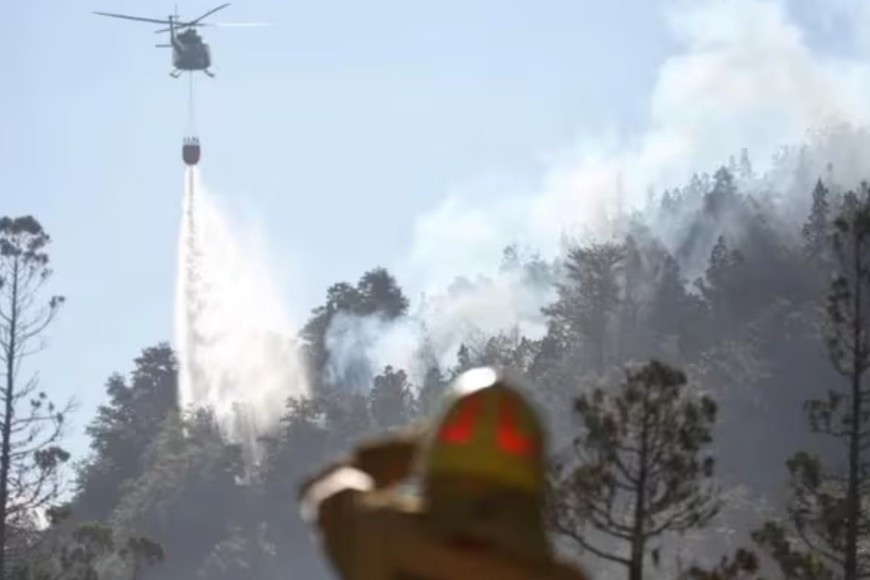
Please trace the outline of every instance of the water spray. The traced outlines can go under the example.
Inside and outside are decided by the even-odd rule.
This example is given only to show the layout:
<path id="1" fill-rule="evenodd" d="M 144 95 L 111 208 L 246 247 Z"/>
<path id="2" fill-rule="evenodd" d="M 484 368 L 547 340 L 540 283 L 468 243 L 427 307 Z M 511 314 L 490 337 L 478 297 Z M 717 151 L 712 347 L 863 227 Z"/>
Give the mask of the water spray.
<path id="1" fill-rule="evenodd" d="M 237 211 L 225 211 L 218 197 L 202 186 L 200 169 L 201 147 L 196 133 L 193 82 L 191 77 L 188 101 L 188 130 L 182 144 L 182 159 L 185 165 L 183 208 L 178 245 L 178 264 L 175 306 L 175 339 L 179 362 L 179 407 L 186 413 L 206 411 L 213 417 L 224 438 L 241 447 L 248 473 L 260 462 L 262 452 L 258 438 L 277 426 L 288 396 L 307 395 L 307 383 L 294 341 L 295 330 L 287 323 L 283 302 L 272 279 L 273 269 L 263 262 L 263 251 L 244 238 L 239 223 L 234 223 Z"/>
<path id="2" fill-rule="evenodd" d="M 272 278 L 273 268 L 263 260 L 264 252 L 247 237 L 243 228 L 234 219 L 238 212 L 225 210 L 219 198 L 202 186 L 198 166 L 188 163 L 194 144 L 185 141 L 185 189 L 178 247 L 178 264 L 175 319 L 175 339 L 179 362 L 179 407 L 186 413 L 204 410 L 212 416 L 225 439 L 240 446 L 249 475 L 261 461 L 262 451 L 259 439 L 278 425 L 288 397 L 308 394 L 307 381 L 293 336 L 296 330 L 288 323 L 283 300 Z"/>

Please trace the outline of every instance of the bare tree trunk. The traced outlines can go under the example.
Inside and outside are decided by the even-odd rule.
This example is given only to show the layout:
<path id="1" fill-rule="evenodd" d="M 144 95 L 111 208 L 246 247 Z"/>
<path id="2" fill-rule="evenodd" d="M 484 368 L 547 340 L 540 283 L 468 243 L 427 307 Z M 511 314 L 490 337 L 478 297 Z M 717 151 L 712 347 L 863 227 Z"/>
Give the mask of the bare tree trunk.
<path id="1" fill-rule="evenodd" d="M 863 372 L 863 326 L 861 293 L 863 289 L 860 236 L 855 235 L 854 240 L 853 257 L 855 273 L 855 286 L 853 300 L 854 315 L 851 376 L 852 404 L 849 431 L 849 467 L 846 503 L 847 514 L 844 571 L 844 580 L 857 580 L 857 554 L 858 520 L 860 507 L 859 496 L 859 476 L 860 464 L 859 449 L 861 430 L 861 385 Z"/>
<path id="2" fill-rule="evenodd" d="M 6 580 L 7 515 L 8 507 L 8 485 L 10 466 L 10 457 L 12 417 L 14 410 L 13 400 L 15 380 L 16 345 L 18 313 L 18 281 L 19 260 L 15 257 L 11 279 L 11 295 L 9 333 L 9 340 L 5 354 L 6 360 L 6 384 L 4 390 L 4 413 L 2 425 L 2 433 L 0 441 L 0 580 Z"/>
<path id="3" fill-rule="evenodd" d="M 648 412 L 646 398 L 648 396 L 645 392 L 643 407 L 643 422 L 640 440 L 640 447 L 638 459 L 638 468 L 637 492 L 635 503 L 629 574 L 629 580 L 643 580 L 645 546 L 646 495 L 648 442 L 649 435 L 648 428 Z"/>

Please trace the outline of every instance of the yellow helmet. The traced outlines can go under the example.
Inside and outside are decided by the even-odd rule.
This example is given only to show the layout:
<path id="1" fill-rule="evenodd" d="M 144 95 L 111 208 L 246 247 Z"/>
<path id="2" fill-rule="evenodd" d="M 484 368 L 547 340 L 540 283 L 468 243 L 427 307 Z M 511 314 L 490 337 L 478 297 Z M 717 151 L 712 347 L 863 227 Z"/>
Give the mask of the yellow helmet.
<path id="1" fill-rule="evenodd" d="M 423 491 L 431 481 L 443 478 L 471 480 L 485 486 L 537 495 L 542 491 L 544 475 L 545 434 L 536 412 L 517 387 L 518 381 L 491 367 L 482 367 L 467 371 L 458 377 L 449 391 L 446 407 L 434 427 L 421 467 Z"/>
<path id="2" fill-rule="evenodd" d="M 499 547 L 517 557 L 546 562 L 551 553 L 542 519 L 542 509 L 545 468 L 545 434 L 536 412 L 518 389 L 518 381 L 493 368 L 483 367 L 468 371 L 459 376 L 449 391 L 446 407 L 431 430 L 428 444 L 422 451 L 419 473 L 425 519 L 430 531 L 446 539 L 480 542 Z"/>

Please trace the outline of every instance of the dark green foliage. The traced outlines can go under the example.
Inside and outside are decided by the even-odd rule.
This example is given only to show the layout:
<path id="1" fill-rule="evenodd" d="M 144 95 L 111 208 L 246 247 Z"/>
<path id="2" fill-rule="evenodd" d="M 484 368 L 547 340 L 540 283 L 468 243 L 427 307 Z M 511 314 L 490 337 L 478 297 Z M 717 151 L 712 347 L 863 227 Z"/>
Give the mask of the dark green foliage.
<path id="1" fill-rule="evenodd" d="M 653 361 L 641 367 L 625 371 L 625 381 L 614 389 L 597 388 L 577 400 L 575 408 L 582 425 L 582 433 L 575 441 L 572 457 L 555 464 L 549 518 L 554 531 L 594 554 L 626 566 L 633 580 L 640 580 L 649 543 L 665 534 L 698 528 L 710 521 L 719 510 L 718 490 L 712 480 L 714 459 L 706 450 L 712 440 L 712 429 L 716 416 L 716 405 L 709 397 L 694 395 L 688 387 L 684 373 L 657 361 Z M 619 549 L 608 549 L 603 538 L 630 546 L 630 556 L 624 556 Z"/>
<path id="2" fill-rule="evenodd" d="M 447 381 L 440 369 L 436 366 L 432 366 L 427 371 L 420 389 L 418 400 L 418 408 L 419 414 L 425 417 L 432 416 L 440 407 L 440 403 L 443 397 L 444 392 L 447 387 Z"/>
<path id="3" fill-rule="evenodd" d="M 108 575 L 137 580 L 145 570 L 163 561 L 165 556 L 161 545 L 149 538 L 140 536 L 120 537 L 110 526 L 96 522 L 87 522 L 68 529 L 57 528 L 48 532 L 49 536 L 47 540 L 28 561 L 22 562 L 11 576 L 17 580 L 100 580 Z"/>
<path id="4" fill-rule="evenodd" d="M 391 319 L 405 314 L 409 304 L 407 299 L 391 274 L 385 268 L 377 268 L 365 273 L 357 283 L 358 298 L 359 302 L 353 313 L 362 314 L 380 313 Z"/>
<path id="5" fill-rule="evenodd" d="M 673 343 L 673 347 L 680 353 L 684 353 L 689 356 L 696 355 L 703 349 L 704 325 L 705 319 L 704 302 L 697 297 L 688 293 L 679 264 L 673 256 L 667 254 L 658 269 L 647 321 L 649 332 L 666 344 L 659 344 L 660 351 L 666 349 L 669 342 Z"/>
<path id="6" fill-rule="evenodd" d="M 274 564 L 267 578 L 278 578 L 288 570 L 293 568 L 301 578 L 328 578 L 326 565 L 320 559 L 311 542 L 310 533 L 299 517 L 292 504 L 297 495 L 299 483 L 311 475 L 312 466 L 319 465 L 337 453 L 346 452 L 346 447 L 335 449 L 334 434 L 329 431 L 334 424 L 328 421 L 326 410 L 328 402 L 322 399 L 290 398 L 287 404 L 287 410 L 281 422 L 280 430 L 265 438 L 266 449 L 262 473 L 261 501 L 265 509 L 261 520 L 266 524 L 266 540 L 276 547 Z M 289 506 L 285 509 L 276 510 L 269 506 Z"/>
<path id="7" fill-rule="evenodd" d="M 746 279 L 744 272 L 744 255 L 738 250 L 729 248 L 724 236 L 720 236 L 713 247 L 704 278 L 697 280 L 695 284 L 708 305 L 711 318 L 711 325 L 724 334 L 729 335 L 734 333 L 741 318 L 739 312 Z"/>
<path id="8" fill-rule="evenodd" d="M 368 397 L 366 393 L 354 392 L 345 393 L 338 391 L 323 394 L 318 398 L 324 411 L 324 424 L 328 426 L 328 444 L 327 449 L 332 453 L 338 453 L 358 438 L 372 433 L 373 421 Z"/>
<path id="9" fill-rule="evenodd" d="M 719 564 L 712 570 L 705 570 L 694 566 L 681 576 L 681 580 L 755 580 L 760 569 L 760 563 L 757 555 L 750 551 L 740 548 L 730 557 L 723 557 Z"/>
<path id="10" fill-rule="evenodd" d="M 202 412 L 183 420 L 174 415 L 167 418 L 156 437 L 144 452 L 142 473 L 124 484 L 121 498 L 110 519 L 125 535 L 146 534 L 164 545 L 174 573 L 191 577 L 196 574 L 212 547 L 226 536 L 239 516 L 244 492 L 239 485 L 243 470 L 240 447 L 226 443 L 209 413 Z M 219 510 L 213 508 L 229 500 L 234 502 Z"/>
<path id="11" fill-rule="evenodd" d="M 609 347 L 613 337 L 614 318 L 621 304 L 622 286 L 621 276 L 626 250 L 622 245 L 608 243 L 570 249 L 564 265 L 567 281 L 558 285 L 559 300 L 554 304 L 544 309 L 544 313 L 549 317 L 552 331 L 558 334 L 562 340 L 569 344 L 582 344 L 590 354 L 590 362 L 599 374 L 604 372 L 610 351 Z"/>
<path id="12" fill-rule="evenodd" d="M 738 202 L 738 197 L 737 188 L 735 182 L 733 169 L 722 166 L 713 174 L 713 188 L 704 196 L 704 209 L 708 214 L 716 216 L 734 207 Z"/>
<path id="13" fill-rule="evenodd" d="M 99 560 L 112 554 L 115 548 L 112 530 L 107 526 L 95 523 L 83 524 L 72 531 L 69 541 L 61 545 L 56 554 L 56 565 L 60 568 L 59 572 L 64 576 L 83 579 L 98 578 L 98 574 L 95 568 Z M 53 574 L 45 574 L 49 577 Z"/>
<path id="14" fill-rule="evenodd" d="M 812 193 L 812 205 L 810 213 L 802 229 L 802 233 L 804 244 L 804 251 L 807 256 L 815 260 L 823 260 L 828 254 L 830 246 L 829 242 L 831 221 L 830 216 L 830 191 L 819 178 Z"/>
<path id="15" fill-rule="evenodd" d="M 128 561 L 131 569 L 131 580 L 137 580 L 145 568 L 163 561 L 165 556 L 162 546 L 158 543 L 144 537 L 131 537 L 118 550 L 118 555 L 124 560 Z"/>
<path id="16" fill-rule="evenodd" d="M 371 415 L 376 426 L 381 429 L 389 429 L 409 424 L 414 414 L 414 405 L 412 388 L 406 374 L 403 370 L 396 370 L 388 365 L 381 374 L 375 377 L 369 397 Z"/>
<path id="17" fill-rule="evenodd" d="M 760 548 L 764 550 L 779 568 L 784 578 L 798 580 L 833 580 L 839 576 L 832 571 L 828 562 L 820 555 L 813 550 L 800 547 L 796 541 L 787 535 L 783 526 L 774 522 L 767 522 L 764 526 L 752 534 L 752 538 Z"/>
<path id="18" fill-rule="evenodd" d="M 325 343 L 326 334 L 336 314 L 363 316 L 377 315 L 387 319 L 393 319 L 406 313 L 408 306 L 408 301 L 395 279 L 386 269 L 376 268 L 365 273 L 355 286 L 344 282 L 335 284 L 328 289 L 325 304 L 314 309 L 311 318 L 302 330 L 301 335 L 305 344 L 310 369 L 317 391 L 322 387 L 321 373 L 328 359 Z"/>
<path id="19" fill-rule="evenodd" d="M 774 557 L 786 573 L 798 566 L 800 574 L 830 575 L 829 570 L 841 570 L 844 580 L 855 580 L 870 573 L 870 560 L 862 547 L 870 538 L 870 519 L 862 503 L 870 488 L 870 467 L 865 452 L 870 441 L 870 394 L 864 377 L 870 365 L 870 191 L 865 185 L 859 194 L 851 192 L 846 195 L 841 213 L 834 222 L 833 251 L 834 276 L 828 296 L 827 315 L 827 346 L 833 366 L 845 379 L 828 388 L 826 397 L 808 400 L 805 405 L 810 431 L 834 438 L 843 454 L 823 457 L 803 451 L 796 453 L 787 463 L 792 494 L 789 506 L 790 524 L 803 546 L 802 553 L 787 547 L 785 528 L 775 523 L 768 523 L 760 536 L 774 552 Z"/>
<path id="20" fill-rule="evenodd" d="M 79 518 L 105 518 L 119 501 L 122 483 L 137 476 L 141 472 L 144 452 L 157 435 L 168 416 L 177 412 L 177 375 L 178 365 L 175 355 L 168 344 L 163 343 L 143 350 L 141 354 L 134 362 L 134 368 L 128 381 L 118 373 L 110 377 L 106 387 L 108 402 L 97 409 L 96 416 L 85 430 L 91 438 L 92 459 L 80 467 L 78 481 L 79 494 L 75 506 Z"/>

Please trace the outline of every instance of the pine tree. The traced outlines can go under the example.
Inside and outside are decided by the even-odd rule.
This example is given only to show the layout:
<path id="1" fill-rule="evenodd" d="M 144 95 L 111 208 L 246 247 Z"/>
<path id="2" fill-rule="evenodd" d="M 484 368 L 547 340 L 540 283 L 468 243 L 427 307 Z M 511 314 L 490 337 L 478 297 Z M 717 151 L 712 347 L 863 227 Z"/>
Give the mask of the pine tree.
<path id="1" fill-rule="evenodd" d="M 705 525 L 719 510 L 719 491 L 712 481 L 714 459 L 705 449 L 712 443 L 712 429 L 717 414 L 716 405 L 709 397 L 692 395 L 682 372 L 657 361 L 653 361 L 641 367 L 626 370 L 626 380 L 615 390 L 597 388 L 577 400 L 575 409 L 584 429 L 575 441 L 572 457 L 555 465 L 548 514 L 553 531 L 603 559 L 623 565 L 629 570 L 629 580 L 642 580 L 646 556 L 656 557 L 657 549 L 650 550 L 650 543 L 665 534 L 690 530 Z"/>
<path id="2" fill-rule="evenodd" d="M 116 372 L 108 380 L 105 389 L 108 401 L 97 408 L 96 415 L 85 429 L 91 439 L 90 447 L 93 454 L 89 461 L 79 466 L 75 507 L 76 514 L 81 517 L 98 519 L 107 517 L 119 499 L 123 482 L 140 474 L 143 453 L 158 434 L 167 416 L 178 413 L 178 363 L 174 352 L 168 344 L 163 343 L 144 349 L 136 359 L 129 379 Z"/>
<path id="3" fill-rule="evenodd" d="M 548 316 L 551 323 L 583 345 L 589 353 L 592 364 L 598 373 L 603 373 L 608 359 L 608 346 L 612 340 L 614 320 L 622 301 L 622 271 L 626 252 L 625 245 L 605 243 L 584 247 L 575 247 L 569 250 L 565 266 L 568 282 L 557 286 L 559 298 L 556 303 L 543 309 L 544 314 Z"/>
<path id="4" fill-rule="evenodd" d="M 846 393 L 831 391 L 827 400 L 811 401 L 808 405 L 812 430 L 841 438 L 848 445 L 848 466 L 845 495 L 838 511 L 844 520 L 843 569 L 845 580 L 854 580 L 870 572 L 870 562 L 865 557 L 859 562 L 858 543 L 860 534 L 867 535 L 870 522 L 860 501 L 870 490 L 870 463 L 863 456 L 870 439 L 869 393 L 864 383 L 864 377 L 870 365 L 870 191 L 864 186 L 859 197 L 855 194 L 850 194 L 843 213 L 835 222 L 833 252 L 836 261 L 837 275 L 832 283 L 828 306 L 830 329 L 828 344 L 833 366 L 848 379 L 848 388 Z M 804 482 L 811 484 L 818 473 L 811 464 L 804 464 Z"/>
<path id="5" fill-rule="evenodd" d="M 312 315 L 300 332 L 310 375 L 310 383 L 314 392 L 319 393 L 333 389 L 337 386 L 333 377 L 327 378 L 326 369 L 330 356 L 326 343 L 326 338 L 331 326 L 339 315 L 354 317 L 363 317 L 376 316 L 383 319 L 392 320 L 407 313 L 409 302 L 393 276 L 386 269 L 378 267 L 364 273 L 355 285 L 344 282 L 334 284 L 328 288 L 326 300 L 324 304 L 312 310 Z M 357 375 L 367 382 L 374 373 L 365 360 L 361 360 L 352 373 L 347 374 Z"/>
<path id="6" fill-rule="evenodd" d="M 17 527 L 30 527 L 33 518 L 57 499 L 62 491 L 59 478 L 60 470 L 70 455 L 58 445 L 63 434 L 70 405 L 58 409 L 39 388 L 37 377 L 21 380 L 23 361 L 40 350 L 42 335 L 54 319 L 64 299 L 59 296 L 50 296 L 42 306 L 38 303 L 42 288 L 51 275 L 47 250 L 50 238 L 36 218 L 26 217 L 0 219 L 0 354 L 4 375 L 0 396 L 3 403 L 0 421 L 0 580 L 7 578 L 9 567 L 22 554 L 10 551 L 11 532 Z"/>
<path id="7" fill-rule="evenodd" d="M 712 321 L 722 334 L 729 335 L 739 322 L 740 305 L 745 293 L 745 288 L 741 287 L 740 269 L 744 262 L 742 253 L 738 250 L 730 249 L 723 236 L 719 236 L 711 252 L 704 279 L 696 280 L 695 284 L 708 304 L 712 315 Z"/>
<path id="8" fill-rule="evenodd" d="M 720 215 L 726 209 L 731 206 L 736 202 L 737 194 L 737 188 L 732 171 L 725 167 L 720 167 L 715 173 L 713 177 L 713 187 L 706 195 L 704 199 L 704 206 L 709 215 L 716 216 Z"/>
<path id="9" fill-rule="evenodd" d="M 745 184 L 754 178 L 754 170 L 749 157 L 748 150 L 744 147 L 741 151 L 740 159 L 738 164 L 737 175 L 740 181 Z"/>
<path id="10" fill-rule="evenodd" d="M 767 523 L 756 535 L 756 541 L 767 549 L 789 577 L 830 578 L 840 569 L 844 580 L 856 580 L 870 575 L 870 559 L 862 547 L 870 538 L 870 514 L 863 499 L 870 495 L 870 461 L 866 453 L 870 440 L 870 392 L 865 376 L 870 368 L 870 191 L 865 185 L 859 194 L 847 193 L 841 215 L 835 220 L 832 251 L 835 274 L 828 296 L 827 320 L 828 348 L 833 367 L 846 379 L 841 387 L 829 389 L 825 398 L 807 401 L 806 409 L 811 431 L 828 436 L 845 451 L 846 461 L 844 466 L 840 457 L 816 455 L 803 451 L 794 454 L 787 464 L 792 492 L 789 511 L 793 535 L 801 539 L 803 550 L 790 545 L 788 529 L 774 522 Z"/>
<path id="11" fill-rule="evenodd" d="M 829 190 L 819 178 L 812 193 L 813 200 L 811 210 L 802 228 L 802 234 L 805 254 L 812 259 L 821 260 L 826 256 L 829 247 L 830 219 L 829 215 L 830 211 Z"/>
<path id="12" fill-rule="evenodd" d="M 440 407 L 442 398 L 447 386 L 447 380 L 443 375 L 439 367 L 433 365 L 426 371 L 418 397 L 418 412 L 421 417 L 429 417 Z"/>
<path id="13" fill-rule="evenodd" d="M 414 401 L 411 387 L 406 372 L 400 369 L 396 370 L 391 366 L 386 366 L 381 374 L 374 378 L 374 384 L 369 395 L 369 402 L 372 419 L 379 428 L 394 428 L 406 425 L 411 419 L 414 413 L 413 405 Z"/>

